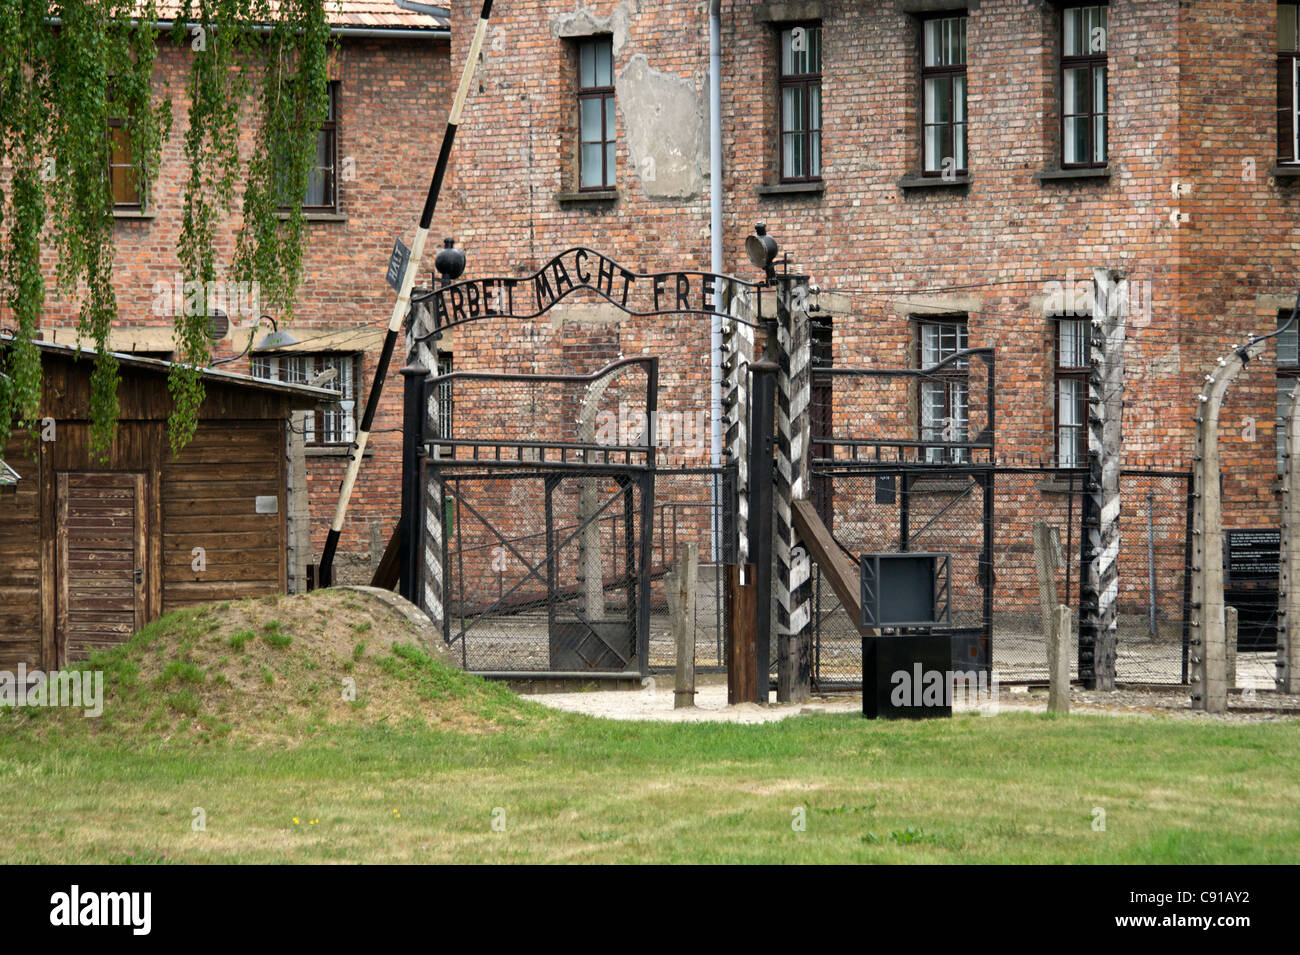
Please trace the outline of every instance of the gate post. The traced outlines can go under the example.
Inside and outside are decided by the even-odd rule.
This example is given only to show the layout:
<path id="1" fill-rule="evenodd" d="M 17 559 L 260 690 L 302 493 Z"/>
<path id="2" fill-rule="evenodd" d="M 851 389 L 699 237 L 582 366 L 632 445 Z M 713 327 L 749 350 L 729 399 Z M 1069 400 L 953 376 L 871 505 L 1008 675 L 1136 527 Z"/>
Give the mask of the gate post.
<path id="1" fill-rule="evenodd" d="M 1280 692 L 1289 693 L 1300 692 L 1300 676 L 1296 673 L 1300 665 L 1300 642 L 1292 625 L 1300 613 L 1300 402 L 1292 392 L 1285 423 L 1285 456 L 1286 468 L 1282 489 L 1281 543 L 1279 569 L 1278 644 L 1274 687 Z"/>
<path id="2" fill-rule="evenodd" d="M 776 379 L 779 370 L 776 363 L 767 360 L 753 363 L 748 367 L 754 376 L 752 383 L 751 424 L 753 439 L 751 446 L 751 493 L 748 500 L 752 506 L 753 526 L 752 557 L 750 561 L 755 567 L 755 582 L 759 603 L 756 625 L 755 649 L 757 680 L 755 702 L 767 704 L 770 679 L 772 616 L 770 608 L 773 591 L 774 468 L 773 464 L 774 426 L 773 414 L 776 396 Z"/>
<path id="3" fill-rule="evenodd" d="M 750 562 L 749 531 L 749 429 L 750 397 L 749 366 L 753 362 L 754 346 L 753 326 L 756 310 L 751 289 L 734 282 L 728 282 L 721 293 L 730 319 L 723 321 L 723 337 L 722 344 L 724 455 L 729 465 L 735 467 L 735 547 L 723 548 L 734 555 L 735 562 L 741 566 Z"/>
<path id="4" fill-rule="evenodd" d="M 1189 669 L 1193 706 L 1210 712 L 1223 712 L 1227 704 L 1225 615 L 1223 585 L 1223 536 L 1218 441 L 1219 414 L 1226 391 L 1248 362 L 1264 351 L 1267 342 L 1251 340 L 1218 360 L 1204 379 L 1195 417 L 1196 433 L 1193 461 L 1195 490 L 1193 497 L 1193 541 Z"/>
<path id="5" fill-rule="evenodd" d="M 423 507 L 421 486 L 420 463 L 424 449 L 425 394 L 428 369 L 417 363 L 401 368 L 404 385 L 403 454 L 401 493 L 399 593 L 406 599 L 418 605 L 422 574 L 420 569 L 423 532 Z"/>
<path id="6" fill-rule="evenodd" d="M 419 536 L 415 538 L 423 543 L 421 588 L 414 602 L 424 610 L 438 632 L 442 633 L 444 641 L 449 641 L 448 619 L 445 606 L 445 589 L 447 557 L 445 485 L 439 463 L 441 452 L 435 443 L 423 460 L 423 466 L 415 478 L 422 483 L 423 525 Z M 426 419 L 425 435 L 434 439 L 452 436 L 440 434 L 439 418 L 436 409 L 429 413 L 427 401 L 424 408 L 431 417 Z"/>
<path id="7" fill-rule="evenodd" d="M 1127 281 L 1119 271 L 1095 268 L 1089 387 L 1089 481 L 1083 500 L 1084 533 L 1083 537 L 1084 575 L 1080 591 L 1079 676 L 1088 689 L 1114 690 L 1116 672 L 1118 571 L 1121 497 L 1120 490 L 1125 327 L 1127 308 Z"/>
<path id="8" fill-rule="evenodd" d="M 811 341 L 808 308 L 809 281 L 805 276 L 785 275 L 777 277 L 777 328 L 778 362 L 777 465 L 775 487 L 776 521 L 775 555 L 777 563 L 778 702 L 804 701 L 810 697 L 811 671 L 811 569 L 807 549 L 798 546 L 792 515 L 794 502 L 809 498 L 808 447 L 810 432 L 811 376 Z"/>

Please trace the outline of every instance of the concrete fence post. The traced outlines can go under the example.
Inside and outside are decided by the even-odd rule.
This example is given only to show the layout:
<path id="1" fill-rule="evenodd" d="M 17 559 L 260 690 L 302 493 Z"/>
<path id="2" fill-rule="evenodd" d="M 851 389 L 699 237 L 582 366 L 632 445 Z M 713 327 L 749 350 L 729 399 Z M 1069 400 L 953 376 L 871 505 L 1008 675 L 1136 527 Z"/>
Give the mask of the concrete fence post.
<path id="1" fill-rule="evenodd" d="M 1072 611 L 1067 605 L 1057 605 L 1052 614 L 1052 624 L 1048 637 L 1049 694 L 1048 711 L 1064 713 L 1069 712 L 1070 696 L 1070 647 L 1072 631 Z"/>

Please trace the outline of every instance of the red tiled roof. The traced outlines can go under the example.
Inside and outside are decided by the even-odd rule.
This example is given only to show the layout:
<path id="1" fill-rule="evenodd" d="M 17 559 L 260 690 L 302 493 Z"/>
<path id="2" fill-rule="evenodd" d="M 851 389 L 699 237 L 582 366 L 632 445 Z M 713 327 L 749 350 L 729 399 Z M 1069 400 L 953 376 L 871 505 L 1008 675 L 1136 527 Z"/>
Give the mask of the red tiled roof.
<path id="1" fill-rule="evenodd" d="M 399 7 L 394 0 L 325 0 L 325 12 L 332 26 L 345 27 L 427 30 L 447 30 L 450 22 L 445 18 L 432 16 Z M 172 0 L 159 0 L 157 7 L 159 17 L 164 20 L 172 20 L 182 5 Z"/>

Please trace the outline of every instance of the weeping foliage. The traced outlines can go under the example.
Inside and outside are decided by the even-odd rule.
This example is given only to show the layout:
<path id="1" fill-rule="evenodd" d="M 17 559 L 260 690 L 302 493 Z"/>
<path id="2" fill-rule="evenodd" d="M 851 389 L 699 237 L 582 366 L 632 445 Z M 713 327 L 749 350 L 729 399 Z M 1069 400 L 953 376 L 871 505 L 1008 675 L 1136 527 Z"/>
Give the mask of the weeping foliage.
<path id="1" fill-rule="evenodd" d="M 39 353 L 33 343 L 47 295 L 42 253 L 52 254 L 56 293 L 77 305 L 79 339 L 95 349 L 91 393 L 91 447 L 102 458 L 115 438 L 118 413 L 116 364 L 108 356 L 108 336 L 118 312 L 113 286 L 114 226 L 108 127 L 110 116 L 122 120 L 146 198 L 172 124 L 171 99 L 181 91 L 164 88 L 153 74 L 160 41 L 157 0 L 5 0 L 0 5 L 0 294 L 16 336 L 0 357 L 0 449 L 14 425 L 31 428 L 38 413 L 41 387 Z M 234 279 L 261 285 L 263 307 L 290 317 L 301 273 L 304 231 L 301 207 L 313 165 L 317 128 L 326 115 L 330 38 L 324 0 L 171 0 L 164 14 L 174 22 L 170 38 L 189 58 L 185 97 L 191 103 L 183 143 L 186 176 L 177 257 L 184 280 L 208 283 L 217 280 L 218 264 L 214 240 L 219 223 L 240 206 L 243 222 L 229 267 Z M 176 314 L 177 362 L 168 383 L 175 404 L 168 423 L 171 448 L 177 454 L 193 436 L 203 398 L 201 371 L 212 359 L 206 300 L 199 314 Z M 256 128 L 250 156 L 241 156 L 241 133 Z"/>

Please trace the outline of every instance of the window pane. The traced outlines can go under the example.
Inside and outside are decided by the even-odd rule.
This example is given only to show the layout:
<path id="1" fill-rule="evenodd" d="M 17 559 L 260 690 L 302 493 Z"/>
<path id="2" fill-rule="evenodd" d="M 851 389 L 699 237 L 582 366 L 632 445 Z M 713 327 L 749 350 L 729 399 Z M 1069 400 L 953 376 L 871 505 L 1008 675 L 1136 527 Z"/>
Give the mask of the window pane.
<path id="1" fill-rule="evenodd" d="M 806 174 L 803 159 L 803 147 L 804 137 L 800 134 L 783 134 L 783 159 L 786 178 L 806 178 Z"/>
<path id="2" fill-rule="evenodd" d="M 808 68 L 809 73 L 820 73 L 822 66 L 821 42 L 822 31 L 820 26 L 807 27 L 809 39 L 808 43 L 809 47 Z"/>
<path id="3" fill-rule="evenodd" d="M 1278 51 L 1283 52 L 1291 52 L 1297 49 L 1296 39 L 1297 5 L 1293 4 L 1280 4 L 1278 8 Z"/>
<path id="4" fill-rule="evenodd" d="M 812 177 L 819 177 L 821 173 L 821 132 L 813 132 L 809 134 L 810 162 L 809 175 Z"/>
<path id="5" fill-rule="evenodd" d="M 1107 70 L 1105 66 L 1098 66 L 1093 71 L 1092 111 L 1096 113 L 1103 113 L 1107 111 Z"/>
<path id="6" fill-rule="evenodd" d="M 612 143 L 605 146 L 605 169 L 604 173 L 605 177 L 604 182 L 605 185 L 612 186 L 615 182 L 615 149 Z"/>
<path id="7" fill-rule="evenodd" d="M 608 41 L 598 41 L 595 45 L 596 50 L 595 61 L 595 73 L 596 85 L 605 87 L 612 86 L 612 44 Z"/>
<path id="8" fill-rule="evenodd" d="M 938 339 L 939 327 L 934 325 L 921 325 L 922 341 L 921 364 L 923 368 L 931 366 L 939 361 L 939 350 Z"/>
<path id="9" fill-rule="evenodd" d="M 603 150 L 600 143 L 581 145 L 581 186 L 586 187 L 598 187 L 604 184 L 602 177 L 603 158 L 602 154 Z"/>
<path id="10" fill-rule="evenodd" d="M 1065 163 L 1083 163 L 1088 161 L 1087 144 L 1087 136 L 1089 119 L 1085 117 L 1066 118 L 1065 128 L 1064 159 Z"/>
<path id="11" fill-rule="evenodd" d="M 580 86 L 587 88 L 595 86 L 595 44 L 588 42 L 580 45 Z"/>
<path id="12" fill-rule="evenodd" d="M 945 123 L 950 121 L 949 101 L 951 86 L 951 77 L 942 76 L 927 78 L 924 85 L 925 95 L 924 114 L 926 123 Z"/>
<path id="13" fill-rule="evenodd" d="M 597 97 L 580 99 L 581 125 L 581 142 L 585 143 L 598 142 L 602 140 L 601 110 L 602 100 Z"/>
<path id="14" fill-rule="evenodd" d="M 613 97 L 609 97 L 605 99 L 605 136 L 607 141 L 613 141 L 615 137 L 616 124 L 615 119 L 615 101 Z"/>
<path id="15" fill-rule="evenodd" d="M 1084 113 L 1088 112 L 1088 67 L 1066 69 L 1063 74 L 1063 97 L 1064 111 L 1067 115 Z"/>
<path id="16" fill-rule="evenodd" d="M 1098 163 L 1105 162 L 1107 158 L 1107 144 L 1106 139 L 1107 131 L 1105 114 L 1094 117 L 1093 122 L 1093 154 L 1092 161 Z"/>
<path id="17" fill-rule="evenodd" d="M 1085 321 L 1060 321 L 1058 325 L 1059 355 L 1058 357 L 1059 367 L 1068 368 L 1086 367 L 1088 363 L 1087 351 L 1088 345 L 1087 331 L 1089 323 Z"/>
<path id="18" fill-rule="evenodd" d="M 1284 367 L 1300 365 L 1300 332 L 1295 325 L 1277 336 L 1277 364 Z M 1290 316 L 1289 311 L 1286 315 L 1278 317 L 1279 326 L 1284 324 Z"/>
<path id="19" fill-rule="evenodd" d="M 966 79 L 965 74 L 953 77 L 953 118 L 955 122 L 966 122 Z"/>
<path id="20" fill-rule="evenodd" d="M 821 90 L 820 83 L 808 86 L 810 105 L 809 128 L 819 130 L 821 127 Z"/>
<path id="21" fill-rule="evenodd" d="M 803 113 L 803 88 L 797 86 L 782 90 L 783 106 L 783 131 L 787 132 L 805 129 Z"/>
<path id="22" fill-rule="evenodd" d="M 1082 8 L 1071 8 L 1063 11 L 1063 53 L 1067 56 L 1081 55 L 1083 48 L 1080 38 L 1082 22 Z"/>
<path id="23" fill-rule="evenodd" d="M 1081 426 L 1080 415 L 1081 381 L 1077 379 L 1061 379 L 1058 383 L 1059 387 L 1058 406 L 1058 420 L 1061 425 Z"/>
<path id="24" fill-rule="evenodd" d="M 924 21 L 924 66 L 937 66 L 941 64 L 941 47 L 942 21 L 937 19 Z"/>

